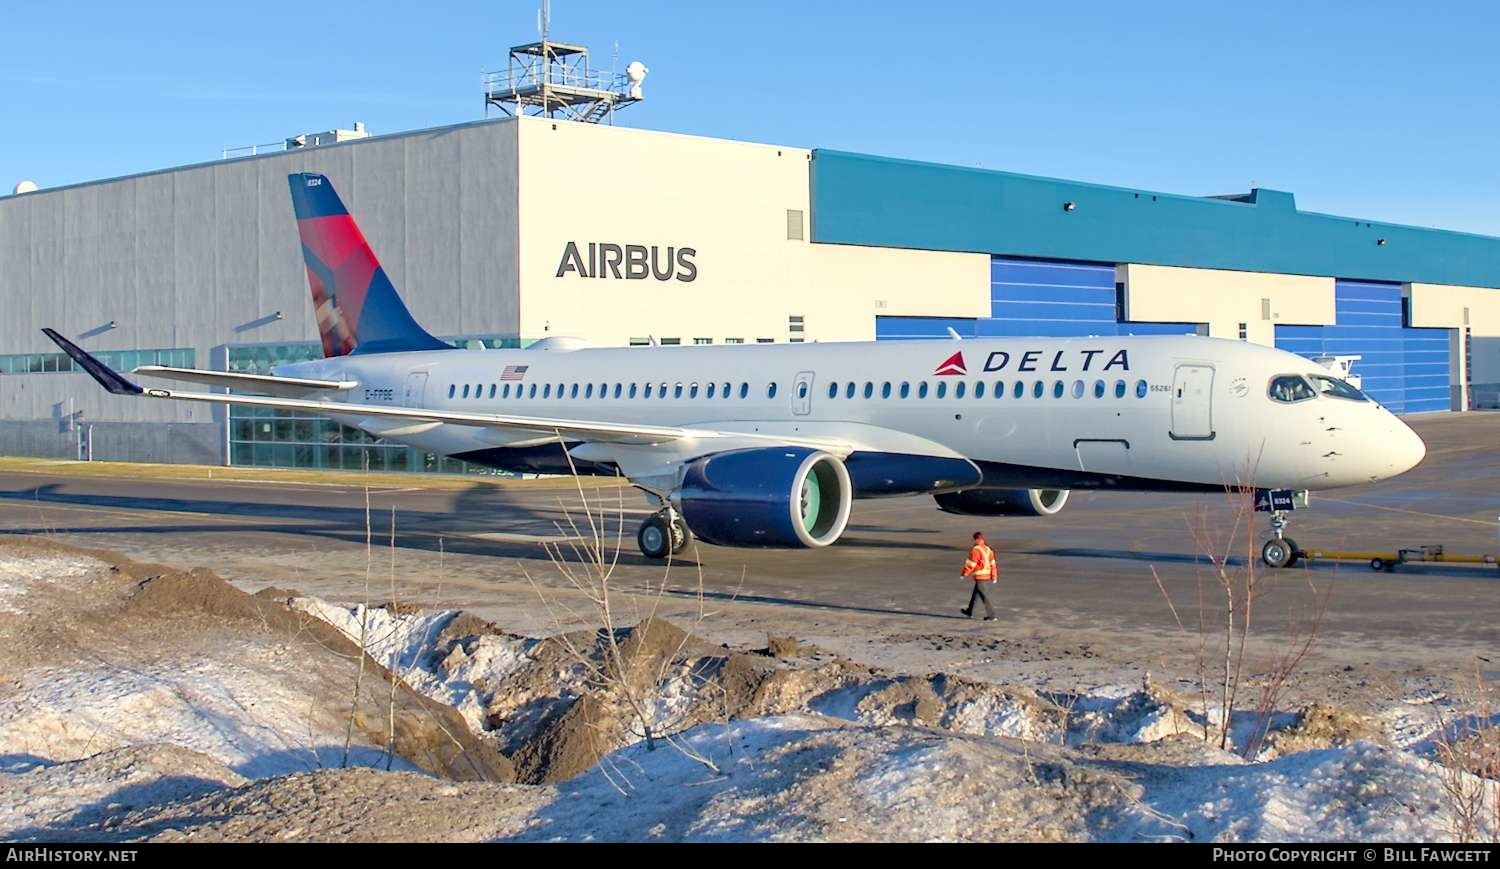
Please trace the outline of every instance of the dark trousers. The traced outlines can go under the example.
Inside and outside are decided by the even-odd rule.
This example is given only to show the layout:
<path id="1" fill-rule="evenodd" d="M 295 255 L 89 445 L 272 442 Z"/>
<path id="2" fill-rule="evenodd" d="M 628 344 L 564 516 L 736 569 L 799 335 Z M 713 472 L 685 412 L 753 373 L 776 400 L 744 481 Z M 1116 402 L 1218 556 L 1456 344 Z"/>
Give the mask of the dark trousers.
<path id="1" fill-rule="evenodd" d="M 972 581 L 973 589 L 969 603 L 965 610 L 966 614 L 972 614 L 976 600 L 983 602 L 985 611 L 987 617 L 993 618 L 995 614 L 986 593 L 986 586 L 993 586 L 993 579 L 983 581 Z"/>

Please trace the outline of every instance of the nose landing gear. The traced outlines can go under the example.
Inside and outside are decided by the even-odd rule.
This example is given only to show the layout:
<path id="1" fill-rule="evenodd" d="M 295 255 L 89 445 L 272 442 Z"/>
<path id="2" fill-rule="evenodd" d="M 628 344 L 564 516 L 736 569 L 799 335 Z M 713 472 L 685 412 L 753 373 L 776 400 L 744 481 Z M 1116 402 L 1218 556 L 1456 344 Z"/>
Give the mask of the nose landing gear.
<path id="1" fill-rule="evenodd" d="M 1271 524 L 1273 537 L 1263 545 L 1261 556 L 1264 564 L 1277 569 L 1294 565 L 1299 558 L 1300 552 L 1295 541 L 1285 535 L 1285 529 L 1288 523 L 1284 512 L 1276 511 L 1271 514 Z"/>
<path id="2" fill-rule="evenodd" d="M 1267 566 L 1278 569 L 1295 565 L 1301 556 L 1301 551 L 1294 540 L 1286 536 L 1285 532 L 1288 525 L 1288 513 L 1297 507 L 1307 505 L 1307 493 L 1287 490 L 1259 490 L 1255 493 L 1254 510 L 1269 513 L 1272 538 L 1263 545 L 1261 555 L 1263 561 Z"/>
<path id="3" fill-rule="evenodd" d="M 638 531 L 637 540 L 640 551 L 649 559 L 662 560 L 683 551 L 691 540 L 691 534 L 685 522 L 675 509 L 667 507 L 643 521 Z"/>

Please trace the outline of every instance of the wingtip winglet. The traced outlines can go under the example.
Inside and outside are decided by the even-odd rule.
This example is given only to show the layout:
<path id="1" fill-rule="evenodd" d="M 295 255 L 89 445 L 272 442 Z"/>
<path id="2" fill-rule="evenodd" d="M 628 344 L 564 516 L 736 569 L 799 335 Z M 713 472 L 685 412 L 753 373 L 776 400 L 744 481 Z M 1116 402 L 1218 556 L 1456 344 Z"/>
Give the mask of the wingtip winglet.
<path id="1" fill-rule="evenodd" d="M 80 367 L 85 371 L 110 393 L 122 395 L 139 395 L 145 392 L 143 388 L 117 372 L 87 352 L 53 329 L 43 327 L 42 332 L 56 344 Z"/>

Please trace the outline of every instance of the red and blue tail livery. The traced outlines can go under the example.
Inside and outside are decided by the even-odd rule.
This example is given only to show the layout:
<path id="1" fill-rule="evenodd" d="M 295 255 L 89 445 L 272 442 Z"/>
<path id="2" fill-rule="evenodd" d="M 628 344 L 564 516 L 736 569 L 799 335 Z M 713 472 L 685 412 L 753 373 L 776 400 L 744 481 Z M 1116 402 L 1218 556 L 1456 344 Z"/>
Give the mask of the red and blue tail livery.
<path id="1" fill-rule="evenodd" d="M 413 319 L 351 215 L 325 175 L 310 173 L 293 173 L 288 178 L 313 300 L 316 319 L 326 357 L 354 354 L 450 349 L 450 345 L 430 335 Z"/>

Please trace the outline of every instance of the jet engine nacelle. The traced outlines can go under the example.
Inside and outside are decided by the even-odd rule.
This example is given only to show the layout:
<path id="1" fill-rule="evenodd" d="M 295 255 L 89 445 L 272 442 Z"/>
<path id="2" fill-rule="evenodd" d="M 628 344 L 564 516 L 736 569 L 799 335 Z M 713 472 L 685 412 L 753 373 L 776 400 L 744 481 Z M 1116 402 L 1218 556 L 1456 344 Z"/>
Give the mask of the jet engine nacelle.
<path id="1" fill-rule="evenodd" d="M 676 499 L 681 516 L 695 536 L 709 543 L 729 546 L 802 548 L 826 546 L 836 541 L 847 526 L 852 500 L 852 487 L 847 469 L 839 458 L 818 450 L 800 447 L 745 449 L 717 454 L 698 459 L 688 466 Z"/>
<path id="2" fill-rule="evenodd" d="M 994 516 L 1049 516 L 1060 512 L 1069 498 L 1069 489 L 982 489 L 938 494 L 933 497 L 942 511 L 963 515 Z"/>

